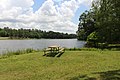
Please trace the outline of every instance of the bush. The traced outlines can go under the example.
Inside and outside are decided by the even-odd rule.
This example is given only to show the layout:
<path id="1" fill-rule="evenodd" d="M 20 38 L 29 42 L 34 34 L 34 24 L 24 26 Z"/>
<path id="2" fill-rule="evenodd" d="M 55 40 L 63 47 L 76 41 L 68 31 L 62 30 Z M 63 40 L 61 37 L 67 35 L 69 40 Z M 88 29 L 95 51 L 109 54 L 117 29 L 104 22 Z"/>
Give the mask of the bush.
<path id="1" fill-rule="evenodd" d="M 92 32 L 87 38 L 87 44 L 85 44 L 89 47 L 97 47 L 98 41 L 98 37 L 96 32 Z"/>
<path id="2" fill-rule="evenodd" d="M 103 49 L 108 47 L 108 43 L 98 43 L 98 46 L 96 47 Z"/>
<path id="3" fill-rule="evenodd" d="M 92 32 L 87 38 L 87 45 L 86 43 L 87 47 L 91 47 L 100 48 L 102 49 L 107 48 L 108 44 L 104 42 L 104 37 L 101 36 L 100 32 Z"/>

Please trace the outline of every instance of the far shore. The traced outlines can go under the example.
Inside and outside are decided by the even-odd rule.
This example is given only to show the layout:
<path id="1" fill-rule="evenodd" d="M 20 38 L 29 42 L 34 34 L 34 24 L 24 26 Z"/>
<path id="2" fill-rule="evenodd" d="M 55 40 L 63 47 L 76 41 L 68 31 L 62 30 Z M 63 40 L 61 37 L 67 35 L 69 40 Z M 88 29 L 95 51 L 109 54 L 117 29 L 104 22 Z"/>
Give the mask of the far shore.
<path id="1" fill-rule="evenodd" d="M 16 38 L 4 37 L 0 37 L 0 40 L 22 40 L 31 39 L 29 38 Z"/>
<path id="2" fill-rule="evenodd" d="M 27 40 L 34 39 L 38 39 L 36 38 L 16 38 L 4 37 L 0 37 L 0 40 Z M 42 39 L 52 39 L 50 38 L 39 38 Z M 75 38 L 67 38 L 70 39 L 77 39 Z M 55 37 L 55 39 L 56 39 L 56 38 Z"/>

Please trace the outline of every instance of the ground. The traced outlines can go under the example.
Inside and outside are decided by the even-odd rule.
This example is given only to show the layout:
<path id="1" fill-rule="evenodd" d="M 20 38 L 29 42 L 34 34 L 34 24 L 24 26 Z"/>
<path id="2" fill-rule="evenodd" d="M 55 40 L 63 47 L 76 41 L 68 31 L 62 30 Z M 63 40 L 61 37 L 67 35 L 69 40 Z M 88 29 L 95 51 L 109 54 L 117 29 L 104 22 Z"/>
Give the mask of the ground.
<path id="1" fill-rule="evenodd" d="M 120 51 L 103 51 L 100 50 L 96 51 L 67 51 L 59 57 L 49 57 L 43 56 L 43 52 L 42 51 L 38 52 L 30 53 L 31 54 L 14 55 L 7 58 L 1 58 L 0 61 L 0 80 L 120 80 Z"/>

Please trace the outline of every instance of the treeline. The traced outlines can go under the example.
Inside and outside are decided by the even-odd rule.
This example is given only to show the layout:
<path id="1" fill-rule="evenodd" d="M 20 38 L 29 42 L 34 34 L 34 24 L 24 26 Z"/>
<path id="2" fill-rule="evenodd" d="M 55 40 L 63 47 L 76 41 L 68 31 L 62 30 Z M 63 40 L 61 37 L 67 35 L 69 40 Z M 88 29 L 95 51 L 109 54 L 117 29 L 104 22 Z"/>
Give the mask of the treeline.
<path id="1" fill-rule="evenodd" d="M 101 43 L 102 44 L 106 45 L 104 44 L 118 43 L 116 44 L 120 43 L 120 0 L 94 0 L 91 8 L 89 11 L 86 11 L 80 16 L 79 21 L 80 21 L 77 33 L 78 37 L 78 40 L 86 40 L 88 45 L 94 47 L 99 47 Z"/>
<path id="2" fill-rule="evenodd" d="M 7 27 L 2 28 L 4 29 L 0 28 L 0 37 L 10 37 L 11 39 L 15 38 L 19 38 L 17 39 L 22 38 L 20 39 L 27 38 L 32 38 L 39 39 L 43 38 L 54 39 L 67 39 L 76 38 L 76 34 L 61 33 L 57 32 L 50 31 L 48 32 L 36 29 L 22 29 L 24 28 L 18 29 L 14 29 Z"/>

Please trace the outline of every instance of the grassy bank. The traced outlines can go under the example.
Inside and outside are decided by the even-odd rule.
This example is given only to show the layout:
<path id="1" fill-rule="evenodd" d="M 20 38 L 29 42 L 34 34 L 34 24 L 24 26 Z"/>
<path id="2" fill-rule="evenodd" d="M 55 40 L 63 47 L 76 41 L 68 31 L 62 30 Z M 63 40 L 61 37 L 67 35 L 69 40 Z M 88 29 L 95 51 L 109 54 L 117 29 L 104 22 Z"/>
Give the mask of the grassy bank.
<path id="1" fill-rule="evenodd" d="M 39 52 L 41 50 L 35 50 L 31 48 L 29 48 L 27 49 L 14 51 L 8 51 L 0 55 L 0 59 L 5 58 L 7 58 L 11 56 L 18 55 L 27 54 L 35 52 Z"/>
<path id="2" fill-rule="evenodd" d="M 33 38 L 16 38 L 4 37 L 0 37 L 0 40 L 24 40 L 35 39 Z"/>
<path id="3" fill-rule="evenodd" d="M 11 38 L 7 37 L 0 37 L 0 40 L 9 40 Z"/>
<path id="4" fill-rule="evenodd" d="M 55 57 L 47 57 L 43 56 L 42 57 L 43 53 L 42 51 L 38 52 L 34 52 L 30 54 L 16 55 L 11 56 L 7 58 L 4 58 L 0 59 L 0 80 L 119 80 L 120 78 L 120 56 L 120 51 L 103 51 L 99 50 L 95 51 L 79 51 L 75 50 L 77 51 L 67 51 L 60 57 L 59 58 Z"/>

